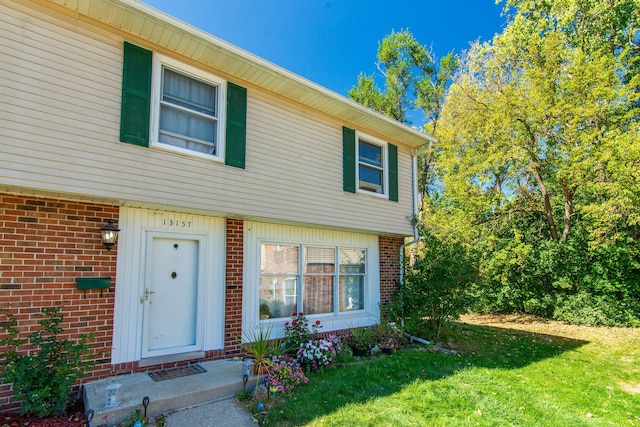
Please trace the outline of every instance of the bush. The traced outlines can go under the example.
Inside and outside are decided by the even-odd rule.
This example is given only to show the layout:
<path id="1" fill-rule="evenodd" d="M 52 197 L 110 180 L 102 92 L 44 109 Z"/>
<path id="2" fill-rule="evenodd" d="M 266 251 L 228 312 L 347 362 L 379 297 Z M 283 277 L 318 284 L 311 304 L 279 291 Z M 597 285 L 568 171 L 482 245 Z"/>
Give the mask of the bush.
<path id="1" fill-rule="evenodd" d="M 59 307 L 43 309 L 41 318 L 38 322 L 40 329 L 30 334 L 27 340 L 18 339 L 15 319 L 8 314 L 8 325 L 4 328 L 10 336 L 0 341 L 2 344 L 13 348 L 5 352 L 4 382 L 13 384 L 15 398 L 21 400 L 21 409 L 23 414 L 30 414 L 40 418 L 60 416 L 64 412 L 71 388 L 77 379 L 81 378 L 93 363 L 83 360 L 89 353 L 89 346 L 86 341 L 93 336 L 84 335 L 79 342 L 58 338 L 63 331 L 60 325 L 64 319 Z M 28 354 L 19 353 L 18 348 L 27 343 L 35 349 Z"/>
<path id="2" fill-rule="evenodd" d="M 395 324 L 389 323 L 382 323 L 378 325 L 375 325 L 372 329 L 372 337 L 378 347 L 382 350 L 394 350 L 405 345 L 407 340 L 402 330 L 398 328 Z"/>
<path id="3" fill-rule="evenodd" d="M 265 377 L 265 381 L 271 393 L 285 392 L 289 391 L 297 385 L 306 384 L 309 380 L 304 373 L 299 362 L 285 354 L 280 356 L 273 356 L 271 360 L 272 364 Z"/>
<path id="4" fill-rule="evenodd" d="M 404 286 L 399 289 L 394 298 L 394 304 L 400 304 L 400 309 L 406 322 L 406 326 L 418 328 L 426 320 L 430 327 L 432 339 L 438 340 L 444 322 L 458 319 L 461 314 L 465 313 L 470 305 L 468 289 L 477 280 L 477 270 L 474 266 L 464 247 L 460 244 L 427 236 L 424 240 L 425 246 L 424 251 L 407 270 Z"/>
<path id="5" fill-rule="evenodd" d="M 376 343 L 375 337 L 371 328 L 358 328 L 356 329 L 352 329 L 350 335 L 345 338 L 344 342 L 351 350 L 354 356 L 371 356 L 371 349 Z"/>
<path id="6" fill-rule="evenodd" d="M 337 354 L 340 350 L 340 340 L 335 336 L 331 336 L 325 339 L 316 339 L 310 340 L 300 345 L 296 356 L 303 366 L 307 367 L 312 371 L 332 364 Z"/>
<path id="7" fill-rule="evenodd" d="M 306 317 L 303 312 L 302 312 L 292 314 L 292 320 L 285 323 L 285 344 L 288 354 L 296 355 L 301 345 L 310 340 L 317 338 L 318 332 L 322 326 L 320 320 L 316 320 L 312 325 Z"/>

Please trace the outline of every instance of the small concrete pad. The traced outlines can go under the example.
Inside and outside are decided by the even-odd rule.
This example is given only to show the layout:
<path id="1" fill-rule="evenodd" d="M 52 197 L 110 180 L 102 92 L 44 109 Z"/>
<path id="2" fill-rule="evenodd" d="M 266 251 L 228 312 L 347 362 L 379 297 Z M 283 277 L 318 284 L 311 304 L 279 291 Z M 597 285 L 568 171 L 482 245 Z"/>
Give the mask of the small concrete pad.
<path id="1" fill-rule="evenodd" d="M 180 410 L 231 397 L 243 389 L 243 370 L 242 361 L 236 360 L 221 360 L 217 361 L 199 363 L 207 372 L 156 382 L 146 373 L 119 376 L 86 384 L 83 388 L 83 394 L 85 410 L 93 409 L 94 415 L 88 427 L 111 426 L 120 424 L 127 420 L 137 408 L 144 414 L 143 399 L 146 395 L 150 398 L 147 410 L 147 418 L 153 418 Z M 119 382 L 118 397 L 121 403 L 115 407 L 105 408 L 106 388 L 113 381 Z M 247 387 L 255 384 L 255 377 L 248 380 Z M 236 405 L 232 400 L 229 404 Z"/>

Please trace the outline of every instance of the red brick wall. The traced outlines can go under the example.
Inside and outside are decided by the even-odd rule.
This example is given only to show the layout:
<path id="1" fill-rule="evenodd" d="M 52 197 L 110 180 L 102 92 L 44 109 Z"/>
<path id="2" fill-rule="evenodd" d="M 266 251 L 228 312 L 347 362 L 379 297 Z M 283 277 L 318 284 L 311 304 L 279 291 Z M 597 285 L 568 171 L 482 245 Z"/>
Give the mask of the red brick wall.
<path id="1" fill-rule="evenodd" d="M 61 306 L 64 317 L 62 338 L 76 339 L 87 333 L 93 333 L 96 337 L 90 341 L 92 357 L 97 362 L 92 371 L 85 376 L 83 381 L 87 382 L 110 374 L 109 362 L 112 340 L 117 245 L 109 252 L 101 243 L 100 229 L 111 217 L 117 224 L 119 208 L 114 206 L 90 203 L 74 202 L 35 197 L 0 194 L 0 321 L 6 321 L 5 313 L 10 313 L 16 319 L 20 337 L 24 338 L 37 327 L 38 314 L 44 307 Z M 76 277 L 106 277 L 111 277 L 111 289 L 102 291 L 95 289 L 84 292 L 76 288 Z M 10 403 L 11 392 L 8 385 L 0 384 L 0 412 L 17 407 L 17 403 Z M 4 329 L 0 329 L 0 336 L 5 337 Z M 0 347 L 0 353 L 7 350 Z M 5 364 L 0 359 L 0 366 Z"/>
<path id="2" fill-rule="evenodd" d="M 391 237 L 379 236 L 380 265 L 380 303 L 384 304 L 390 301 L 397 287 L 399 280 L 400 269 L 399 258 L 399 250 L 404 241 L 403 237 Z"/>
<path id="3" fill-rule="evenodd" d="M 241 351 L 242 317 L 243 277 L 243 267 L 244 251 L 243 247 L 244 237 L 244 221 L 235 219 L 227 219 L 226 250 L 226 274 L 225 327 L 224 331 L 225 355 L 239 355 Z"/>

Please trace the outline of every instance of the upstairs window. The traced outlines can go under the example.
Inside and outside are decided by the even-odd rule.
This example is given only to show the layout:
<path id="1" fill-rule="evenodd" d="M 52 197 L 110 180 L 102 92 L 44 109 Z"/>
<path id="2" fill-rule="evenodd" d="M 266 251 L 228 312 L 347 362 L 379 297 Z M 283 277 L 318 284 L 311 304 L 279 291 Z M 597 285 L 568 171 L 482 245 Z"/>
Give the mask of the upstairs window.
<path id="1" fill-rule="evenodd" d="M 385 164 L 384 147 L 361 139 L 358 140 L 358 165 L 359 189 L 385 195 Z"/>
<path id="2" fill-rule="evenodd" d="M 343 191 L 353 193 L 358 192 L 379 195 L 396 202 L 398 201 L 398 147 L 394 145 L 363 134 L 347 127 L 343 127 Z"/>
<path id="3" fill-rule="evenodd" d="M 154 105 L 152 145 L 196 155 L 218 158 L 222 156 L 223 145 L 219 142 L 223 139 L 221 122 L 223 113 L 221 102 L 223 95 L 224 82 L 216 77 L 177 63 L 161 56 L 157 55 L 158 66 L 154 67 L 155 72 L 154 77 Z"/>
<path id="4" fill-rule="evenodd" d="M 227 165 L 244 169 L 246 157 L 246 130 L 247 90 L 239 85 L 225 81 L 203 71 L 186 65 L 125 41 L 123 48 L 122 100 L 120 121 L 120 141 L 144 147 L 155 146 L 222 161 Z"/>

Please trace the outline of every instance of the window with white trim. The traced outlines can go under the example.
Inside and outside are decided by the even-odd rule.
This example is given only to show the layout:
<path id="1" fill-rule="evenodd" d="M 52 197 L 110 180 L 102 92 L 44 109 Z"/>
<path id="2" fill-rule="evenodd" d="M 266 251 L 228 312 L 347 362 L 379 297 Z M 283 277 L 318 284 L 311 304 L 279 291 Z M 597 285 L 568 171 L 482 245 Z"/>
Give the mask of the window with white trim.
<path id="1" fill-rule="evenodd" d="M 290 317 L 292 313 L 301 311 L 308 315 L 325 314 L 341 314 L 365 309 L 366 271 L 366 249 L 360 248 L 327 247 L 296 244 L 278 244 L 262 243 L 261 248 L 261 265 L 259 290 L 260 318 L 265 319 Z"/>
<path id="2" fill-rule="evenodd" d="M 374 193 L 383 195 L 387 194 L 387 177 L 386 144 L 379 142 L 372 138 L 360 135 L 358 135 L 358 151 L 357 155 L 358 161 L 358 189 Z"/>
<path id="3" fill-rule="evenodd" d="M 160 55 L 155 55 L 156 63 L 154 67 L 152 108 L 153 114 L 152 145 L 190 154 L 222 160 L 224 120 L 225 81 L 214 76 Z"/>

